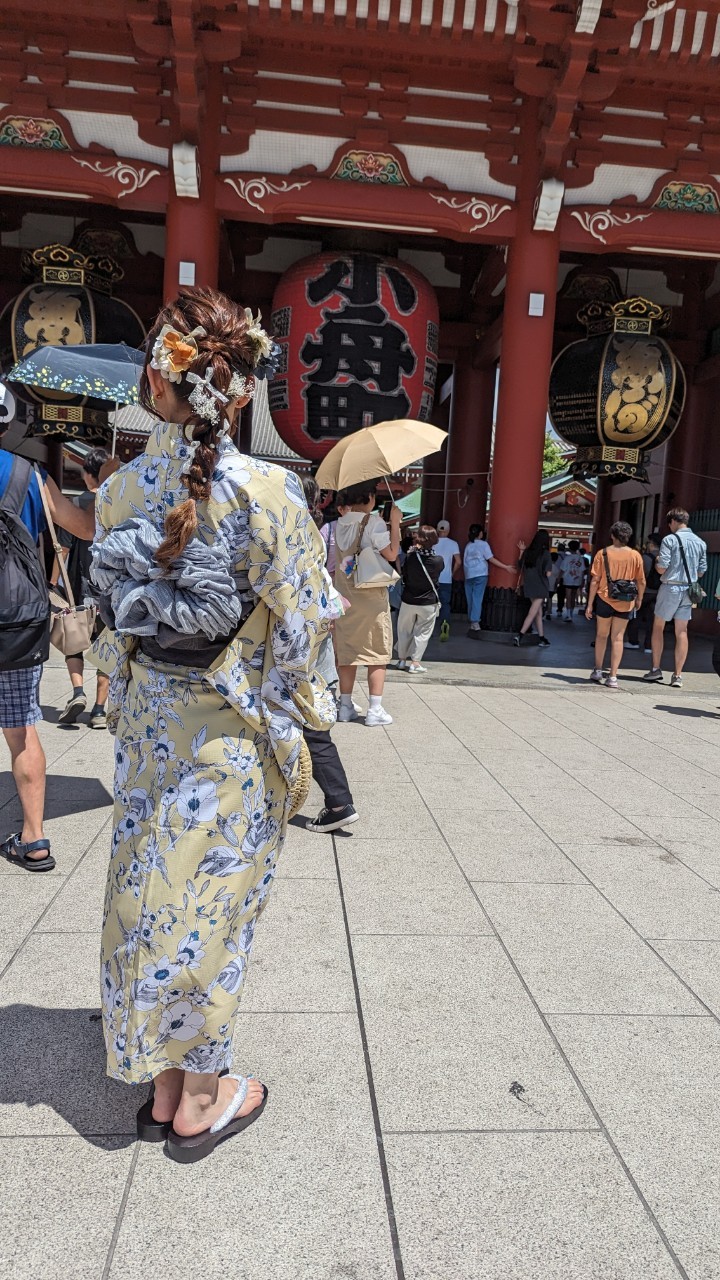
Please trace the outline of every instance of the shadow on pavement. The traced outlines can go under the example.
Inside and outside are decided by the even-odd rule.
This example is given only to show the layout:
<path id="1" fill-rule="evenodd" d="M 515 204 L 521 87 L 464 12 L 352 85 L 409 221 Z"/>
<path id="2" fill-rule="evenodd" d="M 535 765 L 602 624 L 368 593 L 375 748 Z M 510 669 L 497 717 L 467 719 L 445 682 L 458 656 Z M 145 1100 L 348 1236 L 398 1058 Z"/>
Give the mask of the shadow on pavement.
<path id="1" fill-rule="evenodd" d="M 50 819 L 88 810 L 108 807 L 113 804 L 113 798 L 111 794 L 100 780 L 79 776 L 57 775 L 48 772 L 46 786 L 45 818 Z"/>
<path id="2" fill-rule="evenodd" d="M 675 705 L 656 704 L 654 709 L 681 716 L 697 718 L 711 718 L 720 719 L 720 712 L 705 711 L 701 709 Z"/>
<path id="3" fill-rule="evenodd" d="M 99 1011 L 88 1008 L 48 1008 L 25 1004 L 12 1004 L 0 1010 L 0 1057 L 3 1067 L 0 1083 L 0 1111 L 6 1132 L 47 1134 L 58 1131 L 50 1116 L 34 1116 L 29 1120 L 2 1114 L 2 1109 L 11 1106 L 30 1109 L 40 1106 L 51 1109 L 89 1143 L 100 1146 L 108 1135 L 118 1139 L 121 1146 L 130 1146 L 136 1139 L 135 1113 L 147 1096 L 147 1087 L 132 1088 L 108 1079 L 105 1073 L 105 1051 Z"/>

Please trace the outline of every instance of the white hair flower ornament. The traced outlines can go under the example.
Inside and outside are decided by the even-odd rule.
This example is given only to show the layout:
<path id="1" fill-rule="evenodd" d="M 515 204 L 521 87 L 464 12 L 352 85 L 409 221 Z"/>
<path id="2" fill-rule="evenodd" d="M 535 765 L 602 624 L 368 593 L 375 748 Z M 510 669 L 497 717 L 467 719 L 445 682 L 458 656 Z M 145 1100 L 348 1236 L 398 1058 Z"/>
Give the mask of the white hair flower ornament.
<path id="1" fill-rule="evenodd" d="M 252 352 L 252 371 L 255 377 L 262 380 L 272 377 L 277 370 L 281 353 L 281 348 L 268 334 L 262 326 L 260 312 L 254 317 L 251 309 L 246 307 L 245 312 L 247 327 L 245 334 Z"/>
<path id="2" fill-rule="evenodd" d="M 204 328 L 197 326 L 189 335 L 182 334 L 169 325 L 164 325 L 153 345 L 151 367 L 159 371 L 166 380 L 175 383 L 180 382 L 183 375 L 198 357 L 198 348 L 196 339 L 207 336 Z"/>

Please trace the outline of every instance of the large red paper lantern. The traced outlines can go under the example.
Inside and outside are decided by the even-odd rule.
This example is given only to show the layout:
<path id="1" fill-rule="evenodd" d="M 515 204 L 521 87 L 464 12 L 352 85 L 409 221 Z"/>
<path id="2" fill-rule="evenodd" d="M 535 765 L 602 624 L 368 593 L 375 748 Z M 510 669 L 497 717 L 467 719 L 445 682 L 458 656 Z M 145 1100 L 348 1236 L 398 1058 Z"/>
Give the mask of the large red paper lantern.
<path id="1" fill-rule="evenodd" d="M 284 442 L 302 457 L 320 461 L 336 442 L 355 430 L 381 421 L 411 417 L 427 421 L 433 402 L 438 353 L 438 308 L 435 293 L 423 275 L 402 261 L 359 254 L 328 252 L 295 263 L 278 283 L 273 302 L 272 329 L 282 352 L 279 368 L 269 387 L 269 402 L 273 421 Z"/>

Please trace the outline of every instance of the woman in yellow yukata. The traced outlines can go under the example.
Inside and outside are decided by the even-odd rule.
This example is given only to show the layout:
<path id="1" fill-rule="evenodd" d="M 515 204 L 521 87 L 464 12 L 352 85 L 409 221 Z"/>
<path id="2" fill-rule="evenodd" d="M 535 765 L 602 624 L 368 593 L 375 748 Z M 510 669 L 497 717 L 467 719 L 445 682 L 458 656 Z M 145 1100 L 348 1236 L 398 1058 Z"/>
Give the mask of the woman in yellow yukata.
<path id="1" fill-rule="evenodd" d="M 334 701 L 313 669 L 332 614 L 316 529 L 296 476 L 240 454 L 227 437 L 237 411 L 253 395 L 256 379 L 272 372 L 278 349 L 251 314 L 211 289 L 191 289 L 161 311 L 150 334 L 140 399 L 160 420 L 144 453 L 111 476 L 99 490 L 92 574 L 103 618 L 110 627 L 95 644 L 95 661 L 111 676 L 110 705 L 116 727 L 114 827 L 105 905 L 101 964 L 108 1075 L 129 1083 L 152 1082 L 150 1096 L 137 1115 L 141 1139 L 166 1142 L 167 1154 L 183 1162 L 200 1159 L 262 1114 L 268 1091 L 257 1081 L 229 1074 L 234 1023 L 258 917 L 267 900 L 285 833 L 303 726 L 327 729 L 335 719 Z"/>

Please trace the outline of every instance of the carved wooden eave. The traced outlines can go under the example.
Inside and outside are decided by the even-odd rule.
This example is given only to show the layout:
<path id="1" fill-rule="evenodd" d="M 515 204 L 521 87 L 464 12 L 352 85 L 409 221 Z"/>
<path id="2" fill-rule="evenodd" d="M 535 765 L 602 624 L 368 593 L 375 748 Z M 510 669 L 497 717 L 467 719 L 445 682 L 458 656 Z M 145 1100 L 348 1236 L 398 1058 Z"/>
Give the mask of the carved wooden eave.
<path id="1" fill-rule="evenodd" d="M 278 223 L 302 223 L 393 230 L 430 236 L 438 235 L 460 240 L 494 243 L 511 239 L 514 231 L 516 212 L 512 201 L 493 196 L 433 189 L 421 186 L 407 187 L 309 177 L 243 172 L 219 174 L 217 181 L 216 205 L 222 216 L 242 221 Z"/>
<path id="2" fill-rule="evenodd" d="M 87 151 L 47 151 L 19 148 L 13 150 L 12 168 L 1 166 L 5 149 L 0 147 L 0 189 L 7 194 L 23 194 L 34 193 L 41 196 L 90 201 L 122 207 L 123 211 L 138 210 L 165 213 L 169 190 L 167 169 L 162 166 L 121 157 L 109 152 Z"/>

